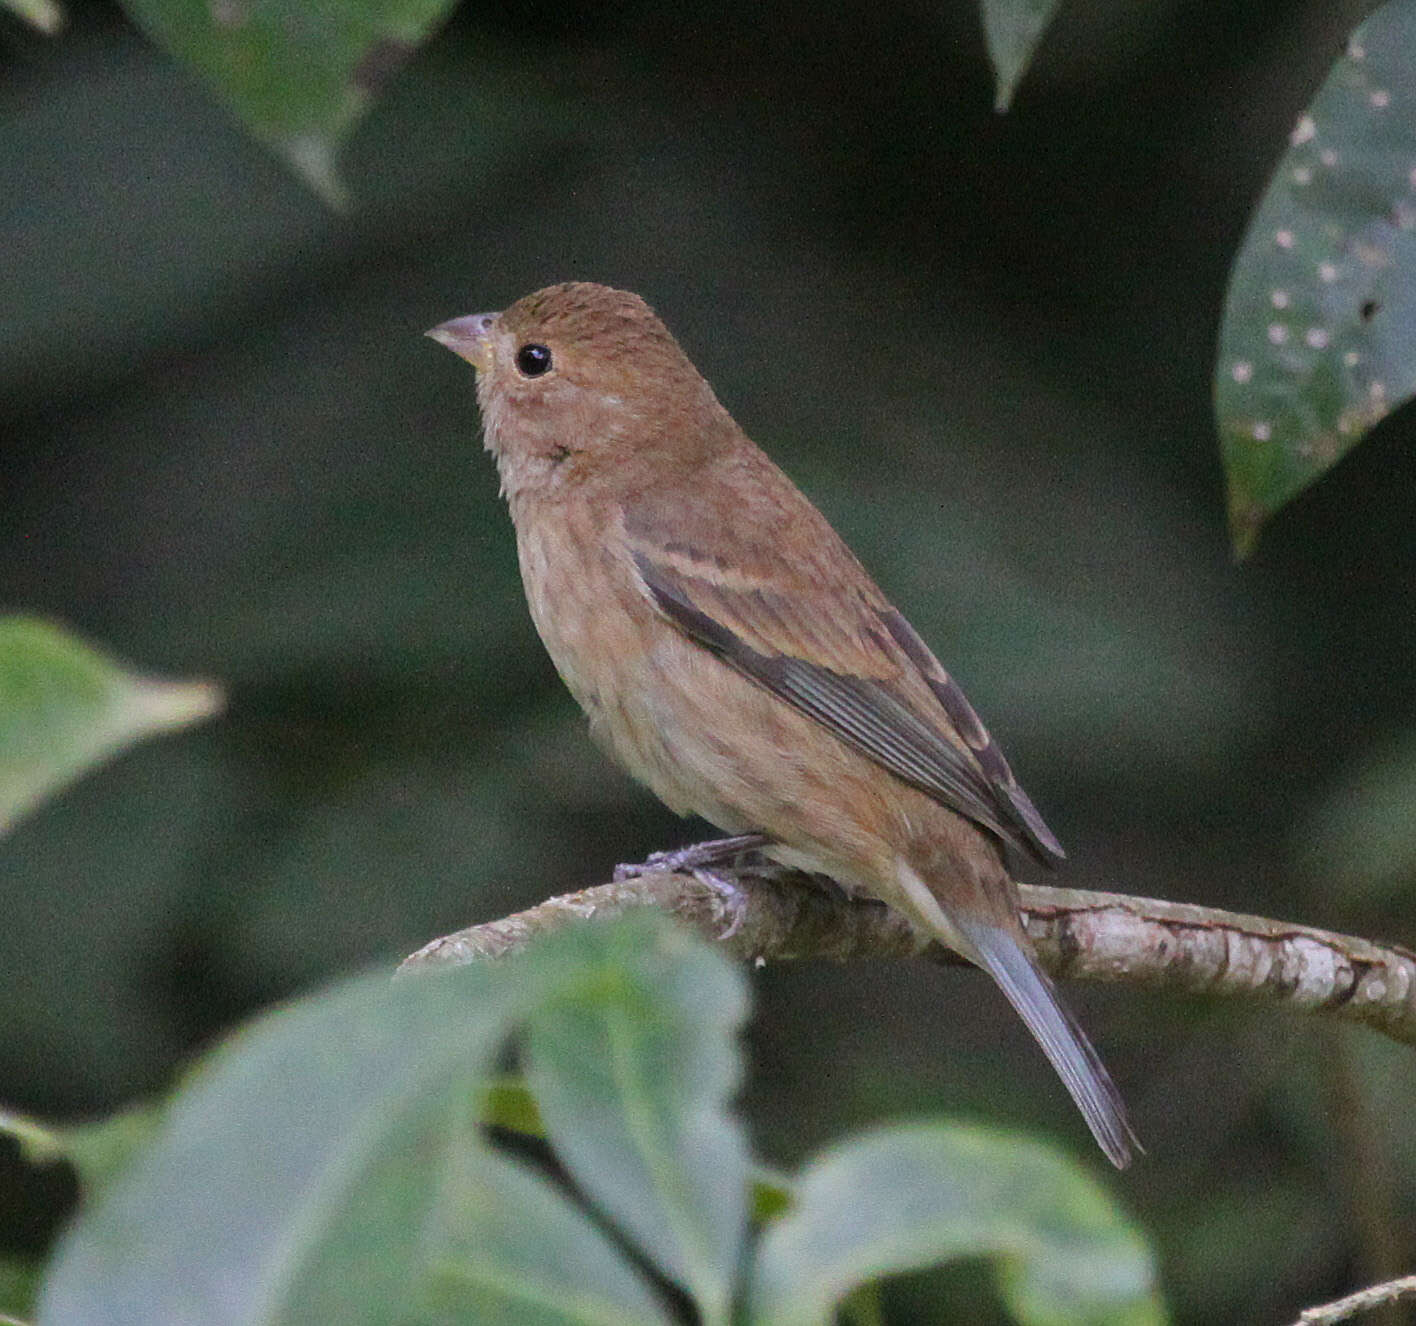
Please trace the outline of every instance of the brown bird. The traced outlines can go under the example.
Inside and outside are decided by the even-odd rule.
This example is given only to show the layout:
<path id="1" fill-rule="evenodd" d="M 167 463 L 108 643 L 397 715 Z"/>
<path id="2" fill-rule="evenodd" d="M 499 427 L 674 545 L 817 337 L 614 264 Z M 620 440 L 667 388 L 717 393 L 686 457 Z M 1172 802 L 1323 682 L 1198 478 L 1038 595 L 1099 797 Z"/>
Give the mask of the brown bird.
<path id="1" fill-rule="evenodd" d="M 1043 1048 L 1109 1159 L 1125 1167 L 1138 1144 L 1110 1075 L 1035 960 L 1003 855 L 1006 843 L 1051 866 L 1065 855 L 961 691 L 817 509 L 740 429 L 657 316 L 638 296 L 591 283 L 567 283 L 534 292 L 500 313 L 456 317 L 427 333 L 474 365 L 485 434 L 516 529 L 520 566 L 532 618 L 556 666 L 605 748 L 678 814 L 694 813 L 753 844 L 783 864 L 824 873 L 851 891 L 882 900 L 991 975 Z M 713 843 L 692 861 L 712 859 Z"/>

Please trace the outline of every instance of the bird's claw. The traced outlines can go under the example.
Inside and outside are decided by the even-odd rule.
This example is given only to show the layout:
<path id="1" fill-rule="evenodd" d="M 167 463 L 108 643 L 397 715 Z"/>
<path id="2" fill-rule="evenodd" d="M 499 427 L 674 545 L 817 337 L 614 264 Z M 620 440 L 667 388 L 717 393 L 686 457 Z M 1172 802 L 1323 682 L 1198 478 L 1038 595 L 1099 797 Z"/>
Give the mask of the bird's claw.
<path id="1" fill-rule="evenodd" d="M 702 868 L 697 868 L 690 871 L 694 879 L 715 893 L 729 920 L 717 937 L 720 942 L 735 936 L 741 928 L 746 917 L 748 900 L 746 891 L 720 873 Z"/>

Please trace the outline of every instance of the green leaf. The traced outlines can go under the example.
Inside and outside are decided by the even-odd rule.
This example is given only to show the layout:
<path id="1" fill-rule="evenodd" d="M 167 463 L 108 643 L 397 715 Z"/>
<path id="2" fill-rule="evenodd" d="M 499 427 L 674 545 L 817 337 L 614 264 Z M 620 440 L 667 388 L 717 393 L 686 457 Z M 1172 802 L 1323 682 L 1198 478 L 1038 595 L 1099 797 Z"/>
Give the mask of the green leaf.
<path id="1" fill-rule="evenodd" d="M 1023 1326 L 1153 1326 L 1164 1321 L 1152 1260 L 1145 1243 L 1099 1185 L 1082 1168 L 1052 1148 L 1014 1134 L 962 1125 L 916 1124 L 882 1129 L 835 1147 L 807 1166 L 797 1185 L 795 1209 L 765 1231 L 749 1290 L 754 1322 L 776 1326 L 825 1326 L 836 1304 L 856 1286 L 874 1278 L 970 1254 L 993 1257 L 1003 1300 Z"/>
<path id="2" fill-rule="evenodd" d="M 1215 403 L 1227 479 L 1231 537 L 1240 556 L 1250 551 L 1265 520 L 1335 463 L 1376 423 L 1416 391 L 1416 117 L 1416 2 L 1392 0 L 1359 27 L 1298 124 L 1252 221 L 1231 273 L 1215 375 Z"/>
<path id="3" fill-rule="evenodd" d="M 517 1000 L 515 988 L 481 967 L 391 985 L 385 976 L 363 979 L 269 1016 L 220 1051 L 192 1088 L 175 1098 L 162 1134 L 72 1230 L 43 1289 L 40 1323 L 143 1321 L 386 1323 L 395 1319 L 420 1258 L 419 1244 L 436 1197 L 452 1112 L 465 1098 L 466 1084 L 494 1052 Z"/>
<path id="4" fill-rule="evenodd" d="M 219 711 L 223 700 L 217 687 L 204 683 L 158 681 L 135 675 L 53 624 L 27 617 L 0 618 L 0 834 L 9 830 L 18 820 L 85 771 L 145 737 L 192 724 Z"/>
<path id="5" fill-rule="evenodd" d="M 742 1071 L 736 1041 L 748 1002 L 742 973 L 723 958 L 676 929 L 664 927 L 648 938 L 633 929 L 616 929 L 614 955 L 600 976 L 532 1014 L 527 1031 L 527 1073 L 551 1142 L 576 1182 L 668 1276 L 695 1296 L 706 1322 L 726 1322 L 746 1231 L 749 1178 L 747 1150 L 740 1126 L 726 1108 Z"/>
<path id="6" fill-rule="evenodd" d="M 986 46 L 996 76 L 995 110 L 1001 112 L 1009 108 L 1017 86 L 1028 69 L 1044 31 L 1057 8 L 1058 0 L 980 0 Z"/>
<path id="7" fill-rule="evenodd" d="M 546 1180 L 473 1141 L 454 1149 L 445 1178 L 437 1230 L 431 1241 L 429 1276 L 418 1321 L 438 1324 L 498 1322 L 501 1326 L 632 1326 L 636 1323 L 669 1323 L 655 1295 L 603 1232 Z"/>
<path id="8" fill-rule="evenodd" d="M 411 55 L 451 9 L 451 0 L 308 0 L 294 5 L 287 0 L 122 0 L 131 18 L 157 43 L 198 72 L 256 136 L 278 151 L 311 187 L 335 207 L 344 204 L 346 194 L 337 176 L 336 158 L 341 145 L 383 84 Z"/>

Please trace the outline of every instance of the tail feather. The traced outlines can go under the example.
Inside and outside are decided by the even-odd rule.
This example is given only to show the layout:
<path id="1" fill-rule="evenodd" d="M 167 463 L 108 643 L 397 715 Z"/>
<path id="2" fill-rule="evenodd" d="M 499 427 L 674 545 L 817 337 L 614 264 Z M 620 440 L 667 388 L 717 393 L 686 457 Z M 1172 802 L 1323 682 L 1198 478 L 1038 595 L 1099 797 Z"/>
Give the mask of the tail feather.
<path id="1" fill-rule="evenodd" d="M 1114 1082 L 1079 1024 L 1061 1002 L 1053 984 L 1014 936 L 998 926 L 956 918 L 952 920 L 974 951 L 971 955 L 994 979 L 1044 1051 L 1106 1155 L 1119 1168 L 1125 1168 L 1141 1147 Z"/>

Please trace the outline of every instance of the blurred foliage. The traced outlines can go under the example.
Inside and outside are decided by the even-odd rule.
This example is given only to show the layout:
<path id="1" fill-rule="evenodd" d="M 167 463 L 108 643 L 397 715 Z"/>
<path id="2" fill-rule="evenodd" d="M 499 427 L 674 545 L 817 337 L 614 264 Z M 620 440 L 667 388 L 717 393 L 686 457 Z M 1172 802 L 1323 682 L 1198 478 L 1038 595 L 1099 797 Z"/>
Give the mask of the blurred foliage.
<path id="1" fill-rule="evenodd" d="M 218 96 L 233 108 L 249 130 L 280 153 L 325 200 L 342 205 L 347 199 L 336 169 L 336 154 L 344 139 L 387 80 L 447 14 L 452 0 L 312 0 L 299 4 L 273 0 L 123 0 L 126 13 L 169 52 L 203 75 Z"/>
<path id="2" fill-rule="evenodd" d="M 28 1320 L 36 1298 L 42 1269 L 37 1262 L 23 1260 L 17 1257 L 0 1258 L 0 1311 L 13 1320 L 22 1322 Z"/>
<path id="3" fill-rule="evenodd" d="M 1340 58 L 1295 127 L 1235 261 L 1220 339 L 1215 394 L 1228 481 L 1231 534 L 1240 555 L 1251 551 L 1263 521 L 1342 457 L 1367 431 L 1416 392 L 1416 87 L 1410 75 L 1416 64 L 1416 3 L 1390 0 L 1354 32 Z"/>
<path id="4" fill-rule="evenodd" d="M 38 1323 L 200 1320 L 204 1322 L 670 1322 L 663 1298 L 604 1233 L 607 1220 L 657 1275 L 690 1295 L 706 1326 L 727 1324 L 739 1293 L 749 1304 L 743 1322 L 828 1323 L 835 1300 L 882 1271 L 978 1252 L 996 1255 L 1003 1295 L 1023 1325 L 1161 1323 L 1149 1250 L 1099 1187 L 1053 1150 L 1006 1133 L 940 1124 L 901 1126 L 843 1143 L 789 1184 L 790 1206 L 769 1223 L 757 1259 L 745 1261 L 749 1167 L 743 1130 L 725 1107 L 741 1070 L 736 1034 L 747 1009 L 745 978 L 721 957 L 662 918 L 647 915 L 556 933 L 516 958 L 397 982 L 376 975 L 285 1008 L 236 1036 L 172 1102 L 158 1133 L 74 1224 L 41 1291 Z M 525 1024 L 534 1097 L 548 1137 L 589 1209 L 521 1162 L 485 1146 L 468 1114 L 504 1038 Z"/>
<path id="5" fill-rule="evenodd" d="M 1037 46 L 1057 7 L 1057 0 L 980 0 L 980 14 L 989 56 L 993 66 L 996 82 L 994 108 L 1000 112 L 1009 109 L 1017 87 L 1033 58 Z"/>
<path id="6" fill-rule="evenodd" d="M 221 678 L 230 704 L 216 723 L 127 752 L 21 823 L 0 846 L 1 1079 L 7 1104 L 41 1117 L 94 1117 L 156 1090 L 195 1049 L 256 1007 L 451 929 L 605 877 L 613 864 L 693 836 L 593 752 L 528 623 L 494 479 L 478 455 L 471 375 L 421 340 L 422 328 L 569 276 L 605 280 L 644 292 L 749 431 L 803 484 L 965 685 L 1072 855 L 1063 883 L 1199 901 L 1412 941 L 1413 888 L 1396 855 L 1411 814 L 1389 756 L 1414 740 L 1416 447 L 1409 410 L 1389 415 L 1339 469 L 1292 501 L 1241 574 L 1228 561 L 1212 411 L 1216 326 L 1254 199 L 1283 180 L 1282 146 L 1370 5 L 1364 0 L 1060 5 L 1004 118 L 993 113 L 986 26 L 971 6 L 779 5 L 467 6 L 411 58 L 336 153 L 354 205 L 331 214 L 104 0 L 77 0 L 57 41 L 0 14 L 0 246 L 6 257 L 0 355 L 4 605 L 66 623 L 146 670 Z M 1306 1025 L 1251 1011 L 1076 990 L 1150 1147 L 1146 1161 L 1114 1182 L 1157 1244 L 1168 1299 L 1183 1324 L 1279 1322 L 1356 1284 L 1371 1261 L 1353 1112 L 1335 1108 Z M 795 1169 L 827 1143 L 888 1115 L 964 1114 L 1085 1145 L 1066 1101 L 1000 1003 L 969 974 L 893 964 L 761 971 L 741 1111 L 762 1155 Z M 1416 1069 L 1362 1044 L 1356 1076 L 1397 1194 L 1385 1233 L 1415 1262 Z M 22 1276 L 67 1209 L 49 1174 L 0 1147 L 1 1230 Z M 878 1289 L 884 1321 L 1002 1320 L 977 1273 L 892 1278 Z M 1372 211 L 1401 202 L 1382 179 Z"/>
<path id="7" fill-rule="evenodd" d="M 1408 913 L 1404 936 L 1414 934 L 1407 905 L 1416 886 L 1416 733 L 1410 733 L 1388 748 L 1365 752 L 1355 766 L 1338 771 L 1329 785 L 1320 790 L 1311 814 L 1303 821 L 1296 849 L 1299 866 L 1307 876 L 1344 897 L 1352 908 L 1387 917 L 1397 925 L 1403 912 Z"/>
<path id="8" fill-rule="evenodd" d="M 64 24 L 64 13 L 62 7 L 50 0 L 3 0 L 4 6 L 45 34 L 53 35 L 60 31 Z"/>
<path id="9" fill-rule="evenodd" d="M 6 1112 L 0 1112 L 0 1133 L 7 1134 L 18 1142 L 25 1159 L 32 1164 L 45 1165 L 66 1162 L 75 1171 L 86 1200 L 92 1200 L 126 1168 L 134 1154 L 156 1134 L 163 1119 L 163 1107 L 156 1105 L 139 1105 L 91 1122 L 71 1125 L 45 1123 Z"/>

